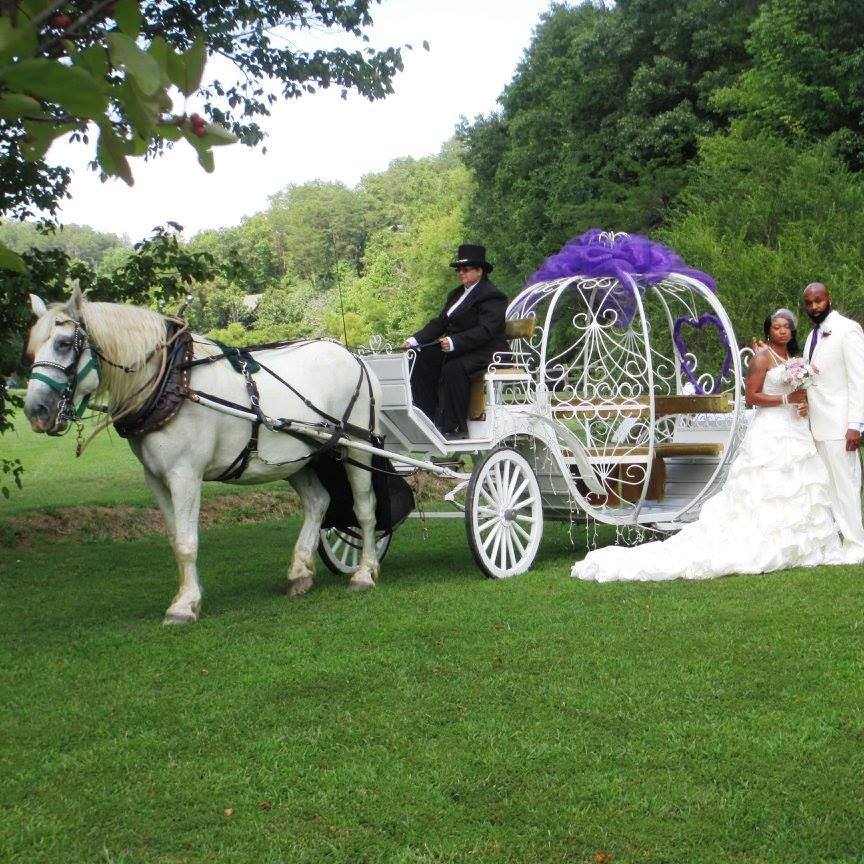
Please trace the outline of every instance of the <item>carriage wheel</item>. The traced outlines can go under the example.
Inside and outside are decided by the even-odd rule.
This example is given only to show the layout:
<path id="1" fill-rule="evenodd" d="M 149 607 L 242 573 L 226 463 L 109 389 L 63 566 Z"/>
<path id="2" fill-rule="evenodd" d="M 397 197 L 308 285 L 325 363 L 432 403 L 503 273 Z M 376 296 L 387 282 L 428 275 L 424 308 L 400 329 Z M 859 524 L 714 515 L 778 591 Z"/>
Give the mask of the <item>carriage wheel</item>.
<path id="1" fill-rule="evenodd" d="M 543 516 L 540 489 L 533 470 L 525 458 L 513 450 L 501 449 L 490 452 L 475 468 L 469 484 L 465 508 L 466 530 L 471 551 L 479 567 L 491 578 L 506 578 L 523 573 L 531 566 L 538 550 L 543 530 Z"/>
<path id="2" fill-rule="evenodd" d="M 319 555 L 329 570 L 335 574 L 351 575 L 358 570 L 362 548 L 362 541 L 360 537 L 336 528 L 321 529 L 318 550 Z M 376 550 L 379 563 L 383 561 L 390 544 L 392 532 L 376 531 Z"/>

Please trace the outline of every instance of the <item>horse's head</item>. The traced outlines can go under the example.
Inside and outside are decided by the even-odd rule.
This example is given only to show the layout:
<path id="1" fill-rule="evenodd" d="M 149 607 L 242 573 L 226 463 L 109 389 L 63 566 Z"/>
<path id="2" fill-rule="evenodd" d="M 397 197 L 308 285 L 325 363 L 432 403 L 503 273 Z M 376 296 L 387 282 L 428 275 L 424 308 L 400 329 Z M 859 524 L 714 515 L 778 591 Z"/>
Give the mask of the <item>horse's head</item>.
<path id="1" fill-rule="evenodd" d="M 31 367 L 24 409 L 34 431 L 54 435 L 64 432 L 73 418 L 80 416 L 90 395 L 99 387 L 100 375 L 97 354 L 91 348 L 88 335 L 82 324 L 84 299 L 77 288 L 69 302 L 48 308 L 42 299 L 31 294 L 31 306 L 38 319 L 31 329 L 26 354 L 31 363 Z"/>

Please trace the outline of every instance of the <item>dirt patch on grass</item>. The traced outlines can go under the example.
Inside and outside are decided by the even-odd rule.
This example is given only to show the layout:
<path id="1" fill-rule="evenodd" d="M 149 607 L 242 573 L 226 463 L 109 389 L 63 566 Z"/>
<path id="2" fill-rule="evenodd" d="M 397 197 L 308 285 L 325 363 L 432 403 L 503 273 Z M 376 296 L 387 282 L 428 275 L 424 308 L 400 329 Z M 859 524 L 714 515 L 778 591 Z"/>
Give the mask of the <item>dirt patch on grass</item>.
<path id="1" fill-rule="evenodd" d="M 80 506 L 43 513 L 28 513 L 6 518 L 0 522 L 0 545 L 8 547 L 27 547 L 53 539 L 71 540 L 76 542 L 105 539 L 127 541 L 158 533 L 164 533 L 164 525 L 161 514 L 156 507 L 102 506 Z M 202 529 L 223 524 L 249 524 L 284 517 L 300 511 L 299 499 L 292 491 L 261 491 L 243 494 L 218 496 L 206 499 L 202 503 L 200 522 Z"/>
<path id="2" fill-rule="evenodd" d="M 118 506 L 75 506 L 42 513 L 28 513 L 0 518 L 0 548 L 31 548 L 38 543 L 54 540 L 81 542 L 96 540 L 130 541 L 154 534 L 164 533 L 164 523 L 157 507 Z M 215 496 L 202 501 L 200 525 L 205 528 L 226 524 L 250 524 L 285 517 L 301 511 L 299 499 L 292 490 L 278 491 L 260 491 Z M 407 479 L 413 490 L 418 504 L 424 509 L 433 509 L 454 483 L 425 472 L 419 472 Z"/>

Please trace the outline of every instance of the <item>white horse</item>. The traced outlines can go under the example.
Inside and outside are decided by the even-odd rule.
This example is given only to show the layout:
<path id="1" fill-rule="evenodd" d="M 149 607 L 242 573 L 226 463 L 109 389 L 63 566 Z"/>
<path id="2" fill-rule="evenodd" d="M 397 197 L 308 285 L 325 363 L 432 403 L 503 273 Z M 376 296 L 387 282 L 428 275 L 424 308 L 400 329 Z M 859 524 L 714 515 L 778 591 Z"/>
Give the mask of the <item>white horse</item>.
<path id="1" fill-rule="evenodd" d="M 127 416 L 144 403 L 165 364 L 172 342 L 170 319 L 144 308 L 111 303 L 87 302 L 77 289 L 68 303 L 49 306 L 31 294 L 31 305 L 38 319 L 30 331 L 27 353 L 33 365 L 25 402 L 25 413 L 35 431 L 57 436 L 66 429 L 72 417 L 71 403 L 93 395 L 107 401 L 112 418 Z M 194 401 L 194 397 L 179 399 L 176 413 L 162 428 L 140 435 L 130 434 L 129 441 L 162 512 L 179 570 L 180 587 L 165 615 L 165 624 L 197 621 L 202 593 L 196 566 L 201 482 L 220 478 L 250 443 L 252 422 Z M 300 430 L 328 429 L 322 414 L 366 429 L 379 426 L 374 406 L 380 404 L 380 384 L 375 376 L 363 372 L 362 361 L 338 344 L 326 341 L 307 341 L 255 352 L 264 369 L 252 376 L 260 395 L 261 410 L 269 417 L 298 421 Z M 288 574 L 288 594 L 297 596 L 311 589 L 320 528 L 329 503 L 329 495 L 310 466 L 316 449 L 314 442 L 260 426 L 258 441 L 240 478 L 229 481 L 245 484 L 287 479 L 301 497 L 304 517 Z M 369 470 L 345 464 L 363 545 L 358 569 L 349 581 L 349 590 L 373 588 L 379 569 L 375 541 L 375 500 Z M 189 390 L 208 394 L 249 411 L 255 400 L 243 376 L 224 358 L 190 368 Z M 194 358 L 221 357 L 223 351 L 210 340 L 193 334 Z M 370 461 L 368 454 L 353 450 L 351 458 L 366 466 Z"/>

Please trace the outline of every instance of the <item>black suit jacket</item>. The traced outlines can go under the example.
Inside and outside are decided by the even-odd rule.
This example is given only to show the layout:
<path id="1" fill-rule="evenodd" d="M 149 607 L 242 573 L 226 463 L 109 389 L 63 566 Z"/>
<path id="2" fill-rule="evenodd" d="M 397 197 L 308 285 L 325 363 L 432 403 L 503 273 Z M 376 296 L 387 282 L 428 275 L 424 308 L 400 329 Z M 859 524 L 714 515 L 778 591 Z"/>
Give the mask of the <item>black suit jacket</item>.
<path id="1" fill-rule="evenodd" d="M 447 311 L 461 294 L 462 286 L 458 286 L 448 294 L 441 312 L 414 335 L 419 344 L 427 343 L 448 335 L 453 338 L 454 350 L 444 354 L 445 363 L 460 358 L 470 375 L 488 365 L 494 353 L 508 349 L 505 333 L 505 318 L 508 301 L 505 295 L 486 279 L 481 279 L 451 317 L 447 315 Z"/>

